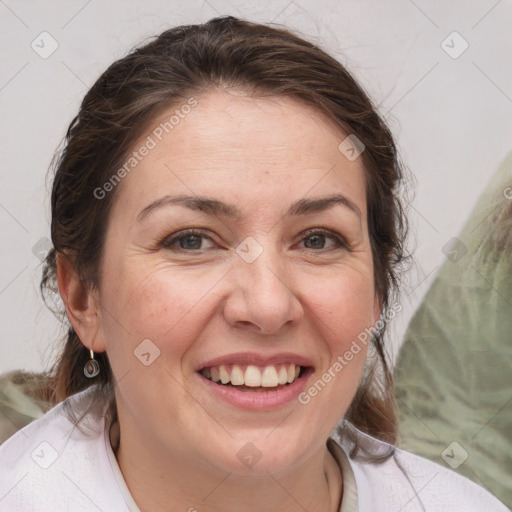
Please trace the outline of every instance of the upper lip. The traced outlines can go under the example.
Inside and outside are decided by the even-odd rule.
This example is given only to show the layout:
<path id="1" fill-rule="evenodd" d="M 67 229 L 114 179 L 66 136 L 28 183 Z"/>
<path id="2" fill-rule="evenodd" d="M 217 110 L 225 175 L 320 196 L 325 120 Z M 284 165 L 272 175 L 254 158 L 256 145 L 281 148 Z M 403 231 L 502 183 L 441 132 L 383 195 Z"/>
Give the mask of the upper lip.
<path id="1" fill-rule="evenodd" d="M 280 363 L 293 363 L 302 366 L 313 366 L 312 361 L 303 356 L 292 353 L 279 353 L 271 356 L 267 356 L 253 352 L 246 352 L 242 353 L 233 353 L 222 356 L 203 362 L 196 366 L 195 371 L 199 371 L 205 368 L 213 367 L 222 365 L 233 364 L 262 366 L 272 365 Z"/>

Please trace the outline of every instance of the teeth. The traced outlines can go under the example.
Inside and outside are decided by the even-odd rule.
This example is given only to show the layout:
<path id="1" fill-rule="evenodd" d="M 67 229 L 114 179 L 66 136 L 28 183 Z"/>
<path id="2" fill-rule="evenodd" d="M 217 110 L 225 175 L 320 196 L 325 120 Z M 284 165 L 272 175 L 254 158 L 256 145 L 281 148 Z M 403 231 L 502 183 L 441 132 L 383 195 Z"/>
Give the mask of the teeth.
<path id="1" fill-rule="evenodd" d="M 288 374 L 287 370 L 285 366 L 282 366 L 279 372 L 278 377 L 278 383 L 281 385 L 287 384 L 288 380 Z"/>
<path id="2" fill-rule="evenodd" d="M 295 364 L 294 366 L 293 364 L 288 367 L 287 376 L 287 381 L 288 383 L 292 383 L 294 381 L 295 377 Z"/>
<path id="3" fill-rule="evenodd" d="M 276 387 L 278 384 L 278 375 L 275 366 L 266 366 L 261 376 L 261 386 L 266 387 Z M 259 374 L 259 369 L 258 372 Z"/>
<path id="4" fill-rule="evenodd" d="M 231 384 L 234 385 L 244 385 L 244 374 L 243 374 L 241 369 L 238 365 L 234 365 L 232 369 L 231 378 Z"/>
<path id="5" fill-rule="evenodd" d="M 222 384 L 226 384 L 230 381 L 230 377 L 226 369 L 225 365 L 221 365 L 219 368 L 219 374 Z"/>
<path id="6" fill-rule="evenodd" d="M 281 364 L 281 363 L 277 365 L 268 365 L 265 367 L 260 367 L 253 365 L 222 365 L 215 367 L 206 368 L 200 373 L 214 382 L 220 382 L 225 385 L 230 383 L 234 386 L 244 386 L 258 388 L 262 387 L 275 388 L 280 385 L 292 384 L 298 378 L 301 367 L 292 363 Z"/>
<path id="7" fill-rule="evenodd" d="M 262 375 L 259 369 L 255 366 L 249 365 L 245 372 L 245 377 L 244 382 L 246 386 L 253 387 L 260 387 L 262 384 Z"/>

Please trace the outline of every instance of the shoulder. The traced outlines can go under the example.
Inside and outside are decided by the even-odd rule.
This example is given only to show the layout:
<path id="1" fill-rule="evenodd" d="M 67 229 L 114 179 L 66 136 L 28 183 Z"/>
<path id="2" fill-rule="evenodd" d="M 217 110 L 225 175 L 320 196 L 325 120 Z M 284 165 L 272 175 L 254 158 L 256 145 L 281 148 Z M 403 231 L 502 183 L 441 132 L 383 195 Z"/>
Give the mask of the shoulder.
<path id="1" fill-rule="evenodd" d="M 30 423 L 11 437 L 0 446 L 0 510 L 7 512 L 34 510 L 42 511 L 47 510 L 121 510 L 124 503 L 115 482 L 105 446 L 105 423 L 103 415 L 87 413 L 78 426 L 68 418 L 67 411 L 70 407 L 79 415 L 90 410 L 95 390 L 89 389 L 73 396 L 49 410 L 43 417 Z"/>
<path id="2" fill-rule="evenodd" d="M 482 512 L 510 512 L 506 506 L 479 485 L 453 471 L 427 459 L 394 447 L 364 434 L 345 422 L 340 430 L 333 433 L 331 437 L 347 456 L 353 471 L 357 490 L 358 508 L 359 512 L 390 511 L 410 512 L 415 511 L 442 512 Z M 354 457 L 350 457 L 356 437 L 359 445 L 364 446 L 364 453 Z M 372 463 L 371 454 L 386 460 Z M 348 435 L 342 434 L 343 430 L 348 430 Z"/>

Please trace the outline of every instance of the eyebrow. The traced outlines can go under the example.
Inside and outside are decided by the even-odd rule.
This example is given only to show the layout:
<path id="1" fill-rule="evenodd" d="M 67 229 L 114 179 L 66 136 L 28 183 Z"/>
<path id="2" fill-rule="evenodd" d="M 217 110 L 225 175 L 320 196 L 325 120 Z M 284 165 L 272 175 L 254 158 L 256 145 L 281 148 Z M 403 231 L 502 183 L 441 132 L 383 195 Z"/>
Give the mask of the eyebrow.
<path id="1" fill-rule="evenodd" d="M 168 195 L 154 201 L 145 207 L 137 216 L 137 221 L 141 221 L 145 217 L 151 212 L 162 207 L 176 204 L 184 206 L 195 211 L 200 211 L 212 216 L 220 216 L 233 219 L 240 222 L 244 217 L 237 206 L 212 198 L 201 196 L 192 196 L 186 195 L 168 196 Z M 321 212 L 331 208 L 337 205 L 342 205 L 357 215 L 361 223 L 362 219 L 362 213 L 358 206 L 348 198 L 342 194 L 337 194 L 316 198 L 304 198 L 297 201 L 291 205 L 284 216 L 298 216 Z"/>

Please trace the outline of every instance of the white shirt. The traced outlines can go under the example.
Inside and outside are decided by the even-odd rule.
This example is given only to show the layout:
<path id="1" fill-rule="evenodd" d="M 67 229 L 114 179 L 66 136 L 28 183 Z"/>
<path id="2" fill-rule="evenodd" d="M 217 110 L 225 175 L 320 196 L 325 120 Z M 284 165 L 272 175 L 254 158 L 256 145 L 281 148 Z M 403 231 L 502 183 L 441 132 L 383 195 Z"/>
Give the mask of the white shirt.
<path id="1" fill-rule="evenodd" d="M 80 425 L 83 432 L 71 423 L 64 411 L 64 403 L 79 411 L 85 411 L 92 402 L 93 387 L 72 396 L 20 430 L 0 446 L 0 512 L 91 511 L 140 512 L 127 487 L 113 451 L 118 435 L 117 424 L 109 425 L 104 415 L 106 405 L 101 405 L 87 413 Z M 350 456 L 354 443 L 333 430 L 328 440 L 328 446 L 340 465 L 343 478 L 343 497 L 340 512 L 510 512 L 502 503 L 473 482 L 442 466 L 369 437 L 343 421 L 340 426 L 358 436 L 369 452 L 375 454 L 393 453 L 384 463 L 374 464 Z"/>

